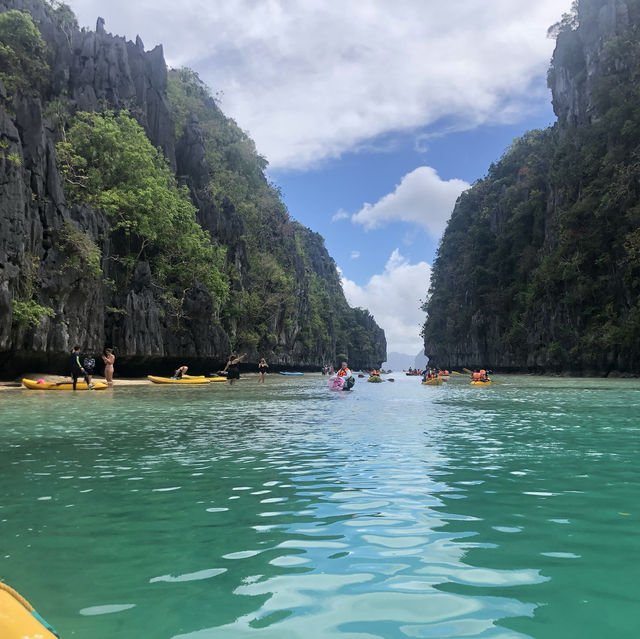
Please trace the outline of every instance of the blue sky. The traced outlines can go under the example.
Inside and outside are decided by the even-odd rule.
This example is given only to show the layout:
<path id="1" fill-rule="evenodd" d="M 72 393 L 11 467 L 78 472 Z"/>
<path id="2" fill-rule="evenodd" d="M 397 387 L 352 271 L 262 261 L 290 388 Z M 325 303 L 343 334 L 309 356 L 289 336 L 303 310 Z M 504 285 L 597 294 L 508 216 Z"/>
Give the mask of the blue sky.
<path id="1" fill-rule="evenodd" d="M 302 223 L 323 235 L 330 253 L 348 277 L 361 286 L 366 284 L 372 275 L 377 273 L 395 248 L 400 248 L 402 255 L 413 263 L 423 260 L 432 264 L 439 240 L 417 224 L 398 222 L 379 231 L 369 231 L 345 218 L 338 221 L 331 221 L 340 210 L 353 214 L 360 210 L 365 202 L 375 202 L 394 190 L 401 178 L 420 166 L 432 166 L 443 180 L 460 179 L 470 183 L 484 177 L 491 163 L 499 159 L 513 139 L 520 136 L 528 129 L 548 127 L 555 119 L 549 100 L 537 111 L 515 124 L 483 126 L 470 131 L 453 133 L 431 141 L 426 151 L 416 150 L 415 135 L 397 135 L 395 149 L 365 153 L 348 153 L 316 169 L 304 171 L 280 170 L 270 171 L 270 177 L 282 190 L 282 194 L 292 216 Z"/>
<path id="2" fill-rule="evenodd" d="M 292 217 L 324 236 L 327 248 L 341 271 L 345 294 L 352 305 L 368 308 L 386 332 L 389 350 L 416 354 L 421 347 L 419 332 L 425 317 L 419 307 L 429 288 L 430 269 L 441 234 L 459 193 L 483 176 L 514 139 L 532 128 L 547 127 L 555 121 L 545 80 L 554 44 L 545 33 L 570 8 L 571 0 L 458 0 L 447 3 L 424 0 L 238 0 L 128 1 L 70 0 L 81 26 L 93 29 L 98 15 L 105 19 L 107 31 L 133 40 L 139 34 L 148 50 L 161 43 L 169 66 L 191 66 L 221 100 L 221 108 L 255 140 L 258 151 L 269 161 L 268 177 L 280 187 Z"/>

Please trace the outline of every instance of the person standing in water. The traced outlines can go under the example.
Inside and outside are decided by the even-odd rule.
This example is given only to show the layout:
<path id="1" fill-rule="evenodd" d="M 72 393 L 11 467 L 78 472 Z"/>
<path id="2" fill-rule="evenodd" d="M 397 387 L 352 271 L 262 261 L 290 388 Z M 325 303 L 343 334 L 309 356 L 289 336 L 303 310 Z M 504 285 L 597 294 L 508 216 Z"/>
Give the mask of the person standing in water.
<path id="1" fill-rule="evenodd" d="M 265 358 L 261 358 L 258 367 L 258 383 L 264 383 L 266 374 L 268 369 L 268 365 Z"/>
<path id="2" fill-rule="evenodd" d="M 103 361 L 105 365 L 104 372 L 105 379 L 108 385 L 109 386 L 113 386 L 113 380 L 114 368 L 115 356 L 112 348 L 106 348 L 102 357 Z"/>
<path id="3" fill-rule="evenodd" d="M 246 353 L 238 356 L 233 352 L 229 357 L 229 358 L 225 367 L 222 372 L 227 374 L 227 378 L 231 386 L 238 379 L 240 378 L 239 364 L 246 355 Z"/>

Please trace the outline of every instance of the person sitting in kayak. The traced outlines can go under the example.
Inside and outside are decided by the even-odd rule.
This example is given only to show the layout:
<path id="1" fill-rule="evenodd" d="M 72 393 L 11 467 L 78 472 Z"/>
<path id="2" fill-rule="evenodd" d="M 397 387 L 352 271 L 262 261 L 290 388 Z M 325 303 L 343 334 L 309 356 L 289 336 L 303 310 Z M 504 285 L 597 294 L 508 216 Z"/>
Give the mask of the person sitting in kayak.
<path id="1" fill-rule="evenodd" d="M 341 367 L 337 372 L 337 376 L 342 377 L 350 377 L 352 374 L 346 362 L 342 362 Z"/>
<path id="2" fill-rule="evenodd" d="M 475 370 L 472 375 L 472 381 L 477 382 L 483 382 L 490 381 L 486 371 L 485 369 L 475 369 Z"/>
<path id="3" fill-rule="evenodd" d="M 341 390 L 351 390 L 355 383 L 355 379 L 353 375 L 346 362 L 342 362 L 341 368 L 338 371 L 336 375 L 338 377 L 344 377 L 344 384 Z"/>
<path id="4" fill-rule="evenodd" d="M 182 379 L 183 376 L 187 374 L 188 366 L 184 365 L 182 365 L 175 371 L 172 377 L 172 379 Z"/>

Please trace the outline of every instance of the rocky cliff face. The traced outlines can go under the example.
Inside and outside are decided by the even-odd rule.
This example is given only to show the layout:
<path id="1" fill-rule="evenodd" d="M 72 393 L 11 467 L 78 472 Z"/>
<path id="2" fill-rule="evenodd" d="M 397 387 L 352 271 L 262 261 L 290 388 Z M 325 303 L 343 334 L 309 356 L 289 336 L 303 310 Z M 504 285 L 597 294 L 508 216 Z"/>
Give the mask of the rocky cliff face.
<path id="1" fill-rule="evenodd" d="M 582 0 L 579 4 L 574 27 L 562 31 L 558 35 L 549 76 L 549 84 L 552 91 L 554 111 L 561 125 L 586 125 L 599 116 L 594 101 L 594 87 L 601 77 L 606 45 L 615 37 L 625 33 L 631 26 L 640 24 L 640 4 L 634 0 Z M 618 64 L 625 65 L 625 60 L 618 60 Z"/>
<path id="2" fill-rule="evenodd" d="M 124 285 L 120 266 L 109 258 L 114 238 L 109 219 L 87 205 L 68 206 L 56 160 L 55 144 L 60 134 L 54 107 L 61 100 L 68 111 L 127 110 L 142 125 L 153 145 L 161 148 L 181 183 L 187 185 L 198 211 L 197 218 L 214 243 L 226 246 L 228 262 L 234 266 L 239 288 L 247 283 L 248 259 L 243 238 L 244 224 L 231 202 L 214 203 L 207 191 L 210 170 L 206 164 L 198 119 L 191 120 L 178 141 L 167 97 L 167 70 L 161 46 L 147 52 L 139 38 L 133 43 L 107 33 L 100 18 L 93 33 L 62 22 L 40 0 L 0 0 L 0 13 L 12 9 L 30 13 L 48 46 L 50 73 L 43 89 L 10 91 L 0 82 L 0 267 L 0 365 L 3 376 L 11 377 L 28 368 L 64 372 L 68 352 L 77 343 L 86 351 L 101 352 L 104 346 L 115 346 L 120 374 L 165 370 L 182 359 L 212 369 L 226 358 L 231 348 L 229 329 L 214 319 L 213 302 L 207 288 L 194 286 L 184 301 L 185 317 L 178 329 L 167 318 L 161 293 L 153 284 L 150 265 L 142 260 Z M 78 264 L 72 243 L 63 241 L 70 229 L 93 241 L 101 251 L 103 276 L 96 276 Z M 11 301 L 27 291 L 37 303 L 53 309 L 52 316 L 44 316 L 37 327 L 16 324 Z M 289 350 L 282 351 L 281 362 L 305 366 L 321 366 L 325 353 L 301 353 L 288 341 Z M 385 347 L 382 340 L 376 359 L 382 362 Z M 300 323 L 306 322 L 304 303 L 298 313 Z"/>
<path id="3" fill-rule="evenodd" d="M 640 3 L 636 0 L 579 0 L 576 14 L 568 16 L 561 22 L 549 76 L 558 123 L 547 130 L 529 132 L 513 144 L 500 161 L 490 167 L 488 175 L 460 197 L 445 232 L 434 267 L 424 329 L 425 351 L 437 365 L 457 367 L 481 366 L 508 371 L 551 371 L 587 374 L 638 373 L 638 343 L 640 296 L 638 282 L 640 228 L 637 150 L 640 144 L 639 76 L 640 64 Z"/>

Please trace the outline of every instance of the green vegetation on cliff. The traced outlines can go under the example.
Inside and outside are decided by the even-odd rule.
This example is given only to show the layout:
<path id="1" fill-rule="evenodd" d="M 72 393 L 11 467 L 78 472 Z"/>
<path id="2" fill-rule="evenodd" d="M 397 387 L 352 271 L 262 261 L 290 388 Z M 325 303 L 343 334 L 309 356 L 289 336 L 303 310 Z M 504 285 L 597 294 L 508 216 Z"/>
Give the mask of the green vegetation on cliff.
<path id="1" fill-rule="evenodd" d="M 423 331 L 427 352 L 440 362 L 483 363 L 496 367 L 585 371 L 637 370 L 640 353 L 640 87 L 640 43 L 636 25 L 608 42 L 603 50 L 599 77 L 592 91 L 594 117 L 589 125 L 553 127 L 543 131 L 532 131 L 514 142 L 498 163 L 491 166 L 487 176 L 460 197 L 444 235 L 434 267 L 428 299 L 423 308 L 428 315 Z M 577 29 L 575 20 L 567 20 L 564 29 Z M 571 58 L 563 63 L 565 69 L 573 64 Z"/>
<path id="2" fill-rule="evenodd" d="M 10 91 L 17 88 L 37 90 L 43 82 L 49 69 L 46 59 L 46 45 L 30 14 L 16 10 L 10 10 L 0 14 L 0 78 Z"/>
<path id="3" fill-rule="evenodd" d="M 178 188 L 165 159 L 151 144 L 141 126 L 126 113 L 80 113 L 72 119 L 64 141 L 57 144 L 58 161 L 65 179 L 65 189 L 70 202 L 87 202 L 108 215 L 112 222 L 112 232 L 121 234 L 124 241 L 119 243 L 127 251 L 111 257 L 124 263 L 132 270 L 140 258 L 150 261 L 159 284 L 174 289 L 189 289 L 196 280 L 205 284 L 214 298 L 223 304 L 228 294 L 228 282 L 222 271 L 224 250 L 213 246 L 195 218 L 196 211 L 185 188 Z"/>
<path id="4" fill-rule="evenodd" d="M 206 190 L 219 208 L 230 207 L 238 213 L 244 223 L 248 268 L 244 281 L 239 283 L 224 314 L 228 324 L 236 327 L 235 342 L 240 349 L 249 348 L 269 356 L 279 356 L 286 350 L 294 350 L 302 359 L 331 360 L 336 349 L 348 353 L 364 365 L 375 362 L 382 357 L 380 332 L 367 311 L 350 308 L 345 300 L 334 263 L 327 255 L 321 237 L 291 220 L 277 188 L 266 180 L 264 172 L 268 162 L 257 153 L 253 141 L 229 118 L 224 115 L 196 73 L 187 68 L 169 70 L 168 95 L 176 124 L 176 137 L 180 137 L 194 117 L 202 137 L 209 174 Z"/>
<path id="5" fill-rule="evenodd" d="M 224 359 L 232 347 L 249 353 L 246 362 L 263 355 L 276 365 L 317 366 L 335 361 L 337 351 L 346 354 L 355 366 L 379 365 L 387 355 L 384 334 L 367 311 L 347 306 L 336 267 L 321 237 L 291 219 L 276 187 L 265 177 L 266 160 L 259 155 L 252 140 L 230 119 L 225 116 L 198 75 L 187 69 L 168 71 L 159 48 L 146 52 L 139 39 L 134 45 L 108 33 L 100 20 L 95 33 L 79 28 L 72 10 L 60 0 L 11 0 L 0 7 L 0 182 L 6 186 L 0 210 L 0 313 L 11 321 L 0 322 L 0 348 L 7 352 L 36 352 L 49 362 L 49 353 L 64 354 L 69 344 L 81 343 L 95 351 L 107 343 L 118 348 L 120 366 L 140 364 L 150 358 Z"/>

